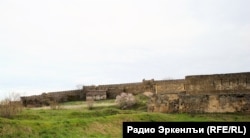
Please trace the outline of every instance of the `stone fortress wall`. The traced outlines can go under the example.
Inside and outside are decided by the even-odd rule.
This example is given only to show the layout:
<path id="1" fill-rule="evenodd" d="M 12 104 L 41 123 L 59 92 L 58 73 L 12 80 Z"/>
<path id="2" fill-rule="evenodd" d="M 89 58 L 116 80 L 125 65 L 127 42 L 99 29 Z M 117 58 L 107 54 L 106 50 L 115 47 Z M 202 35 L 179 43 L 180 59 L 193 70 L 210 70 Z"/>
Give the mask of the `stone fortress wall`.
<path id="1" fill-rule="evenodd" d="M 233 74 L 225 74 L 207 75 L 187 76 L 186 75 L 185 82 L 186 80 L 185 86 L 186 84 L 185 90 L 189 93 L 213 93 L 224 92 L 228 92 L 232 93 L 242 91 L 249 91 L 250 89 L 250 73 L 235 73 Z"/>
<path id="2" fill-rule="evenodd" d="M 153 96 L 148 107 L 148 112 L 162 112 L 171 113 L 175 112 L 204 113 L 211 113 L 220 112 L 218 113 L 227 112 L 250 112 L 250 72 L 244 73 L 219 74 L 207 75 L 185 76 L 184 90 L 183 92 L 179 91 L 180 92 L 166 93 L 168 92 L 158 94 Z"/>
<path id="3" fill-rule="evenodd" d="M 86 100 L 86 94 L 90 91 L 95 91 L 105 90 L 107 95 L 107 99 L 114 99 L 118 95 L 123 92 L 129 93 L 133 93 L 134 95 L 146 92 L 151 92 L 155 94 L 150 98 L 148 106 L 148 112 L 164 112 L 168 113 L 177 112 L 250 112 L 250 72 L 243 72 L 241 73 L 218 74 L 204 75 L 198 75 L 186 76 L 185 79 L 171 80 L 153 80 L 155 79 L 147 80 L 143 79 L 142 82 L 133 83 L 115 84 L 92 86 L 85 86 L 79 90 L 72 90 L 68 91 L 54 92 L 44 93 L 40 95 L 21 97 L 22 101 L 25 106 L 38 106 L 49 105 L 50 101 L 55 101 L 60 102 L 71 101 Z"/>

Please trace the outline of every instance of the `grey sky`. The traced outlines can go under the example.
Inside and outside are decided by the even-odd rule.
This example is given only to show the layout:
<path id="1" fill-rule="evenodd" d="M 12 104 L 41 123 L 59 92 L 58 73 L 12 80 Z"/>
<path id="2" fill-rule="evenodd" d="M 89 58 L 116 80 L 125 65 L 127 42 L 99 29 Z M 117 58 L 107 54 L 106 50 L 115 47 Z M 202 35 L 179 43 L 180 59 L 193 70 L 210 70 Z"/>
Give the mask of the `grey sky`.
<path id="1" fill-rule="evenodd" d="M 250 0 L 142 0 L 44 0 L 40 1 L 36 0 L 0 0 L 0 7 L 0 98 L 5 97 L 8 92 L 17 92 L 23 95 L 39 94 L 50 91 L 75 89 L 78 84 L 84 85 L 135 82 L 141 82 L 143 78 L 148 79 L 183 78 L 187 75 L 244 72 L 250 71 Z"/>

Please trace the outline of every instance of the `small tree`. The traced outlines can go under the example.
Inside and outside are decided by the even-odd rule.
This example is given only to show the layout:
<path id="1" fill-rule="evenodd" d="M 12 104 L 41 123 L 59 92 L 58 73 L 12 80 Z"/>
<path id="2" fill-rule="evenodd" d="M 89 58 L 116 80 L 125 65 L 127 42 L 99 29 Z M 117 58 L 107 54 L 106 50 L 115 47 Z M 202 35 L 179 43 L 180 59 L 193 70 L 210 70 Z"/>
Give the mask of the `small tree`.
<path id="1" fill-rule="evenodd" d="M 53 111 L 54 110 L 62 109 L 60 102 L 62 101 L 62 97 L 63 97 L 61 94 L 57 93 L 56 94 L 55 93 L 51 99 L 50 103 L 50 107 Z"/>
<path id="2" fill-rule="evenodd" d="M 21 112 L 23 108 L 23 106 L 20 100 L 20 96 L 19 95 L 15 93 L 12 93 L 8 96 L 10 97 L 5 98 L 4 100 L 0 101 L 0 116 L 3 117 L 10 118 L 17 114 Z"/>
<path id="3" fill-rule="evenodd" d="M 50 101 L 50 108 L 53 110 L 57 110 L 62 109 L 61 105 L 56 101 Z"/>
<path id="4" fill-rule="evenodd" d="M 86 102 L 87 107 L 89 110 L 93 109 L 94 103 L 94 98 L 89 98 L 91 99 L 87 99 Z"/>
<path id="5" fill-rule="evenodd" d="M 136 103 L 136 98 L 130 93 L 121 93 L 121 94 L 116 96 L 116 100 L 115 101 L 118 106 L 122 109 L 126 109 L 131 107 L 135 105 Z"/>

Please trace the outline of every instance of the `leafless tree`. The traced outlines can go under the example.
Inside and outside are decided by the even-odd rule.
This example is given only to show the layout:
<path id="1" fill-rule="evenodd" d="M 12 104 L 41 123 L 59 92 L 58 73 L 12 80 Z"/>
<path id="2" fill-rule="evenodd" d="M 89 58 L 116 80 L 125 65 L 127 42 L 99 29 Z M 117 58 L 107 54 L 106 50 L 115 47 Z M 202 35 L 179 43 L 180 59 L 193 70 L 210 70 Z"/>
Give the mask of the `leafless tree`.
<path id="1" fill-rule="evenodd" d="M 21 112 L 23 108 L 22 102 L 20 100 L 20 95 L 17 93 L 11 92 L 13 93 L 8 94 L 10 95 L 4 99 L 5 100 L 0 101 L 0 116 L 3 117 L 10 118 L 17 114 Z"/>

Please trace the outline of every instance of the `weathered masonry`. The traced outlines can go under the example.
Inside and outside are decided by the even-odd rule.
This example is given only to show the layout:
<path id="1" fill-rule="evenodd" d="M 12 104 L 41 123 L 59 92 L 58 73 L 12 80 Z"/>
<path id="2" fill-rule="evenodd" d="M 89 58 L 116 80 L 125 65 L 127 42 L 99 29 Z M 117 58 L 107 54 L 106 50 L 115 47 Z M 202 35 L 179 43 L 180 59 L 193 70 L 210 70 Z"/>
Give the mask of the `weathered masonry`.
<path id="1" fill-rule="evenodd" d="M 105 100 L 107 96 L 107 95 L 105 90 L 91 90 L 87 92 L 86 95 L 86 100 Z"/>
<path id="2" fill-rule="evenodd" d="M 177 91 L 170 93 L 171 92 L 160 93 L 153 96 L 148 107 L 148 111 L 155 112 L 166 112 L 170 113 L 175 112 L 181 112 L 202 113 L 209 112 L 207 113 L 216 112 L 250 112 L 250 73 L 249 72 L 245 73 L 220 74 L 210 75 L 185 76 L 184 91 Z"/>
<path id="3" fill-rule="evenodd" d="M 44 93 L 40 95 L 29 96 L 25 97 L 21 97 L 22 101 L 25 106 L 38 106 L 49 105 L 51 101 L 56 101 L 61 102 L 70 101 L 85 100 L 92 97 L 96 100 L 107 99 L 113 99 L 119 94 L 123 92 L 131 93 L 135 95 L 146 92 L 150 92 L 154 93 L 149 102 L 148 107 L 148 112 L 164 112 L 168 113 L 177 112 L 250 112 L 250 72 L 243 72 L 241 73 L 215 74 L 207 75 L 200 75 L 186 76 L 185 79 L 171 80 L 143 80 L 142 82 L 132 83 L 119 84 L 115 84 L 92 86 L 85 86 L 79 90 L 74 90 L 59 92 L 54 92 Z"/>

